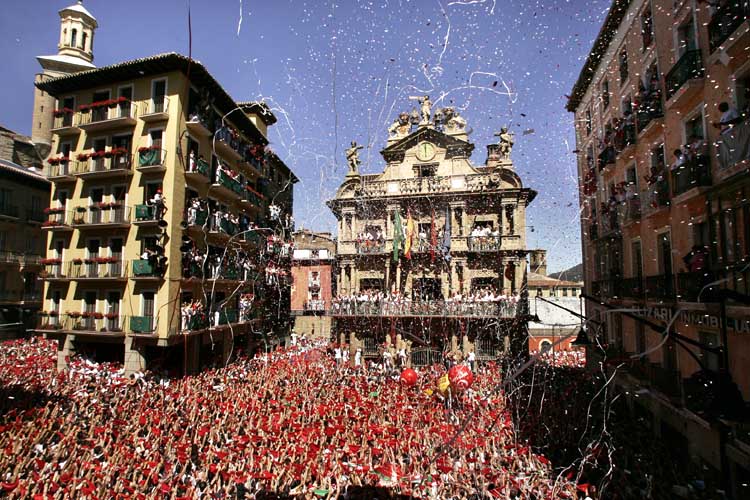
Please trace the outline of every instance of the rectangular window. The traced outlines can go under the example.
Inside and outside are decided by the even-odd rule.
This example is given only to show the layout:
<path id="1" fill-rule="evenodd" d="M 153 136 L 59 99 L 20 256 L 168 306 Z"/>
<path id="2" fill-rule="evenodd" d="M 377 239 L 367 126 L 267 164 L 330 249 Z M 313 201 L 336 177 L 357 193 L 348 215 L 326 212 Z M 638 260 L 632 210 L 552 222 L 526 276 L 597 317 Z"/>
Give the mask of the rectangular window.
<path id="1" fill-rule="evenodd" d="M 152 82 L 152 113 L 161 113 L 166 111 L 165 101 L 166 91 L 166 87 L 167 81 L 162 79 L 163 80 L 157 80 Z"/>
<path id="2" fill-rule="evenodd" d="M 605 79 L 602 84 L 601 88 L 602 100 L 603 108 L 606 109 L 608 108 L 610 101 L 610 96 L 608 80 Z"/>
<path id="3" fill-rule="evenodd" d="M 148 317 L 153 317 L 155 310 L 155 296 L 154 292 L 142 292 L 142 315 Z"/>
<path id="4" fill-rule="evenodd" d="M 641 278 L 643 274 L 642 273 L 643 266 L 642 260 L 642 256 L 641 241 L 634 241 L 631 245 L 631 275 L 634 277 Z"/>
<path id="5" fill-rule="evenodd" d="M 626 48 L 624 48 L 620 51 L 619 58 L 619 63 L 620 81 L 621 85 L 625 83 L 628 78 L 629 74 L 628 61 L 628 57 Z"/>
<path id="6" fill-rule="evenodd" d="M 587 109 L 586 112 L 585 124 L 586 134 L 587 136 L 591 134 L 592 130 L 592 114 L 590 109 Z"/>
<path id="7" fill-rule="evenodd" d="M 652 12 L 649 6 L 643 13 L 641 17 L 642 45 L 642 49 L 645 51 L 649 47 L 650 47 L 653 41 L 653 21 Z"/>
<path id="8" fill-rule="evenodd" d="M 688 51 L 696 50 L 697 46 L 694 25 L 692 16 L 690 16 L 686 22 L 678 28 L 677 35 L 677 49 L 676 51 L 678 58 Z"/>
<path id="9" fill-rule="evenodd" d="M 646 337 L 644 325 L 640 321 L 636 321 L 636 332 L 635 339 L 636 343 L 635 348 L 635 353 L 638 354 L 642 353 L 646 351 Z M 646 358 L 638 358 L 642 361 L 646 362 L 649 360 Z"/>
<path id="10" fill-rule="evenodd" d="M 670 236 L 668 232 L 664 232 L 657 236 L 657 244 L 658 266 L 659 273 L 668 276 L 672 274 L 672 256 Z"/>

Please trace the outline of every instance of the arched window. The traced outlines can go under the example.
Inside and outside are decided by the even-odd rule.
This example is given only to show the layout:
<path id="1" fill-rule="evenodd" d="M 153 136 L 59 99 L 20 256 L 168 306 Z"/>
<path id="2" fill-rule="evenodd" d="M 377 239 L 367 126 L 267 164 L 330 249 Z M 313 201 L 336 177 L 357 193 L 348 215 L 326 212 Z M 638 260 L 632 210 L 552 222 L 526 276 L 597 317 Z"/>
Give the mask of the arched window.
<path id="1" fill-rule="evenodd" d="M 81 49 L 85 51 L 86 49 L 87 37 L 87 33 L 83 32 L 85 33 L 82 33 L 82 44 Z"/>
<path id="2" fill-rule="evenodd" d="M 77 45 L 77 31 L 76 29 L 72 29 L 71 32 L 71 45 L 72 47 L 76 47 Z"/>

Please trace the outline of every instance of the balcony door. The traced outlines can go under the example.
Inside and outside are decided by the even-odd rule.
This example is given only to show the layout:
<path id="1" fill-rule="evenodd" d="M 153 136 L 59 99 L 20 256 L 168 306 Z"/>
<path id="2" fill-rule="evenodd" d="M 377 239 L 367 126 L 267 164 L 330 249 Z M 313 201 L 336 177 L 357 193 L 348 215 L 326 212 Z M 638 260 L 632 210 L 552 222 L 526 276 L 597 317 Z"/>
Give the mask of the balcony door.
<path id="1" fill-rule="evenodd" d="M 163 80 L 156 80 L 152 82 L 152 104 L 151 113 L 161 113 L 166 111 L 165 101 L 167 81 L 162 79 Z"/>
<path id="2" fill-rule="evenodd" d="M 678 58 L 687 52 L 698 49 L 695 28 L 693 21 L 693 17 L 691 15 L 685 23 L 678 28 L 677 35 L 677 50 Z"/>
<path id="3" fill-rule="evenodd" d="M 149 329 L 154 329 L 154 322 L 153 318 L 155 310 L 155 293 L 151 291 L 146 291 L 142 293 L 142 316 L 148 319 L 148 323 Z"/>
<path id="4" fill-rule="evenodd" d="M 87 257 L 88 262 L 86 264 L 87 271 L 86 274 L 87 277 L 99 277 L 98 268 L 99 264 L 95 261 L 98 259 L 99 255 L 100 239 L 92 239 L 87 242 Z"/>
<path id="5" fill-rule="evenodd" d="M 83 324 L 85 330 L 91 331 L 96 330 L 96 326 L 95 319 L 92 315 L 96 312 L 97 300 L 97 291 L 86 291 L 84 297 L 84 313 L 87 313 L 84 319 Z"/>
<path id="6" fill-rule="evenodd" d="M 49 321 L 50 325 L 55 325 L 59 324 L 59 319 L 61 311 L 61 301 L 62 295 L 60 291 L 54 291 L 52 295 L 50 311 L 57 313 L 49 316 Z"/>
<path id="7" fill-rule="evenodd" d="M 120 301 L 121 297 L 120 292 L 114 291 L 116 292 L 108 292 L 106 301 L 107 303 L 107 329 L 111 331 L 120 329 L 120 320 L 119 316 L 120 312 Z"/>
<path id="8" fill-rule="evenodd" d="M 98 156 L 91 159 L 91 163 L 88 170 L 97 172 L 106 170 L 107 166 L 107 161 L 108 159 L 103 156 Z M 107 138 L 98 138 L 92 140 L 92 147 L 93 151 L 98 153 L 106 151 L 107 143 Z"/>
<path id="9" fill-rule="evenodd" d="M 109 263 L 109 274 L 112 276 L 121 276 L 123 263 L 122 262 L 122 258 L 123 240 L 120 238 L 110 239 L 109 247 L 110 253 L 110 257 L 113 261 Z"/>
<path id="10" fill-rule="evenodd" d="M 125 221 L 127 188 L 124 186 L 114 186 L 112 189 L 112 197 L 115 204 L 111 209 L 112 220 L 119 223 Z"/>
<path id="11" fill-rule="evenodd" d="M 118 104 L 118 117 L 122 118 L 126 118 L 131 116 L 131 110 L 133 94 L 133 87 L 125 87 L 119 89 L 118 93 L 118 97 L 126 99 L 126 101 Z"/>
<path id="12" fill-rule="evenodd" d="M 111 159 L 113 163 L 112 168 L 127 169 L 131 160 L 132 135 L 121 135 L 112 137 L 112 150 L 124 150 L 123 154 L 118 154 Z"/>
<path id="13" fill-rule="evenodd" d="M 98 206 L 96 204 L 102 203 L 104 198 L 104 188 L 92 188 L 89 195 L 90 201 L 89 216 L 89 223 L 94 224 L 98 224 L 102 223 L 103 219 L 102 214 L 102 210 L 98 208 L 90 208 Z"/>
<path id="14" fill-rule="evenodd" d="M 109 106 L 106 105 L 102 106 L 98 106 L 90 110 L 91 116 L 91 123 L 96 122 L 103 121 L 108 119 L 108 114 Z M 94 92 L 92 99 L 92 103 L 98 103 L 110 100 L 110 94 L 109 90 Z"/>

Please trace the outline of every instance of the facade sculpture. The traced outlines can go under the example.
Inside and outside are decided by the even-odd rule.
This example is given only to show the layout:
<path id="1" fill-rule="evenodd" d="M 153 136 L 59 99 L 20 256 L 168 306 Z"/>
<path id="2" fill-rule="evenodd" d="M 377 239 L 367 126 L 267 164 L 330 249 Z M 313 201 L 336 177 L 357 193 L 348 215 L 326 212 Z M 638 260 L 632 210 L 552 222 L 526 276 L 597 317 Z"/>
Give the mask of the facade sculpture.
<path id="1" fill-rule="evenodd" d="M 499 138 L 499 151 L 502 156 L 504 160 L 509 160 L 512 150 L 514 143 L 514 134 L 509 132 L 507 127 L 502 127 L 500 132 L 493 135 Z"/>
<path id="2" fill-rule="evenodd" d="M 349 174 L 358 174 L 358 168 L 361 162 L 358 151 L 365 147 L 358 145 L 356 141 L 351 141 L 351 147 L 346 150 L 346 158 L 348 163 L 349 169 Z"/>

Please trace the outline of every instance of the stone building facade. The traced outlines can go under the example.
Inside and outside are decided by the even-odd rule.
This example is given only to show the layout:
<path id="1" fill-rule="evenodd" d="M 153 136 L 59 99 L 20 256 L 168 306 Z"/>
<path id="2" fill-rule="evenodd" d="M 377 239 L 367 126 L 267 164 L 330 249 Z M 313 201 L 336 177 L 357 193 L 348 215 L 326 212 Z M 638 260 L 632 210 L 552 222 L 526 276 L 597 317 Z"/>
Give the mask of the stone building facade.
<path id="1" fill-rule="evenodd" d="M 630 359 L 616 379 L 632 402 L 632 408 L 652 421 L 655 432 L 710 471 L 734 498 L 750 497 L 750 446 L 745 425 L 729 417 L 745 411 L 750 395 L 750 307 L 747 303 L 750 250 L 750 125 L 748 121 L 750 100 L 750 4 L 741 0 L 714 2 L 615 0 L 572 92 L 567 109 L 575 114 L 585 286 L 590 331 L 607 347 L 606 359 Z M 593 348 L 586 357 L 597 368 L 605 353 Z"/>
<path id="2" fill-rule="evenodd" d="M 415 357 L 425 356 L 429 359 L 441 351 L 452 350 L 466 353 L 474 348 L 479 356 L 494 358 L 505 349 L 523 326 L 523 307 L 492 310 L 483 315 L 458 306 L 447 307 L 459 294 L 465 301 L 472 295 L 492 291 L 493 295 L 525 296 L 526 257 L 525 210 L 537 193 L 524 186 L 514 169 L 510 154 L 514 138 L 504 130 L 499 144 L 489 145 L 486 163 L 475 166 L 470 159 L 474 145 L 468 141 L 465 119 L 451 108 L 438 109 L 432 115 L 427 95 L 422 101 L 422 115 L 402 113 L 389 130 L 387 145 L 381 152 L 385 165 L 381 174 L 359 173 L 355 144 L 348 150 L 350 170 L 329 206 L 338 220 L 337 263 L 337 289 L 341 299 L 367 294 L 397 297 L 410 303 L 395 312 L 382 303 L 379 310 L 361 314 L 344 309 L 334 310 L 334 339 L 362 347 L 365 356 L 376 356 L 384 342 L 391 348 L 409 346 Z"/>
<path id="3" fill-rule="evenodd" d="M 41 228 L 45 215 L 44 211 L 49 202 L 50 183 L 41 173 L 41 159 L 36 148 L 29 138 L 0 127 L 0 337 L 13 337 L 18 336 L 35 327 L 38 314 L 42 305 L 41 284 L 38 279 L 42 266 L 41 261 L 45 251 L 45 243 Z"/>

